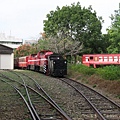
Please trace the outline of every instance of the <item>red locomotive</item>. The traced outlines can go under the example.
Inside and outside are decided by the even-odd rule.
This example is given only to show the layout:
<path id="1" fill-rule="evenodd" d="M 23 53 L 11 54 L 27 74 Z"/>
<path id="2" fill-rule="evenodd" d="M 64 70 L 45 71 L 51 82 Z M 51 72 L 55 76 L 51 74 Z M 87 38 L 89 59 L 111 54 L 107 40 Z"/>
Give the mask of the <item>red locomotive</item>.
<path id="1" fill-rule="evenodd" d="M 93 66 L 95 69 L 97 66 L 104 65 L 119 65 L 120 63 L 120 54 L 86 54 L 82 56 L 82 64 L 83 64 L 89 67 L 89 66 Z"/>
<path id="2" fill-rule="evenodd" d="M 36 54 L 30 54 L 32 55 L 16 58 L 14 60 L 14 67 L 17 68 L 21 68 L 31 70 L 44 72 L 45 74 L 50 75 L 48 74 L 55 76 L 63 76 L 67 74 L 67 61 L 64 59 L 63 58 L 61 55 L 55 54 L 51 51 L 47 50 L 42 50 L 44 51 L 41 51 Z"/>

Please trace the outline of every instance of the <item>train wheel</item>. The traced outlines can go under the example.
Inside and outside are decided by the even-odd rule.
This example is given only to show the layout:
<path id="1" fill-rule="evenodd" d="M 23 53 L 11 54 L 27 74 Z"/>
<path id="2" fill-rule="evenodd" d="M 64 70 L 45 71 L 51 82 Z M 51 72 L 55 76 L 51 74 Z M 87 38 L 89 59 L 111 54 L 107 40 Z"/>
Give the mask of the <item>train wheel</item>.
<path id="1" fill-rule="evenodd" d="M 28 64 L 27 69 L 28 70 L 30 70 L 30 66 Z"/>
<path id="2" fill-rule="evenodd" d="M 35 70 L 38 71 L 39 71 L 39 66 L 35 66 Z"/>

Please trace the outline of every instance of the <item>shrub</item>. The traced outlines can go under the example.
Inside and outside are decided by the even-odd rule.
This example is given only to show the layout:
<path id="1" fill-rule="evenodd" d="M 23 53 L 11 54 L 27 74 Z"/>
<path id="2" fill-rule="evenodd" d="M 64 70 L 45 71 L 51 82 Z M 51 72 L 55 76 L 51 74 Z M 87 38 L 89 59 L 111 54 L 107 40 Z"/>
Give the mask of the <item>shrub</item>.
<path id="1" fill-rule="evenodd" d="M 112 66 L 107 66 L 102 68 L 98 68 L 96 72 L 98 74 L 103 78 L 109 80 L 115 80 L 120 78 L 120 67 L 119 66 L 115 66 L 111 65 Z"/>
<path id="2" fill-rule="evenodd" d="M 71 65 L 70 69 L 72 69 L 74 71 L 82 73 L 82 74 L 91 75 L 95 73 L 95 69 L 90 67 L 84 66 L 86 65 L 79 64 L 75 65 L 77 64 L 72 64 L 74 65 Z"/>
<path id="3" fill-rule="evenodd" d="M 116 80 L 120 79 L 120 67 L 118 66 L 110 65 L 112 66 L 107 66 L 99 68 L 93 69 L 95 68 L 84 66 L 86 65 L 79 64 L 75 65 L 77 64 L 73 64 L 69 66 L 69 69 L 73 71 L 74 73 L 74 71 L 77 72 L 81 73 L 85 75 L 91 75 L 96 74 L 103 78 L 103 79 L 110 80 Z"/>

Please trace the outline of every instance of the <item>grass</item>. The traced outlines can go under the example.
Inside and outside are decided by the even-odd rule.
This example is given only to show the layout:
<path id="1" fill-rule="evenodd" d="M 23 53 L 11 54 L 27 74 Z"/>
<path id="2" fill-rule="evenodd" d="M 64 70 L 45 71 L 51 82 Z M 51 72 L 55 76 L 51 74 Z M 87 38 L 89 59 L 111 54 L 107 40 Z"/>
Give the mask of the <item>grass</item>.
<path id="1" fill-rule="evenodd" d="M 93 88 L 97 87 L 96 83 L 95 85 L 94 83 Z"/>
<path id="2" fill-rule="evenodd" d="M 71 71 L 70 74 L 73 72 L 75 73 L 76 72 L 80 73 L 84 75 L 89 75 L 89 76 L 94 74 L 98 75 L 102 78 L 108 80 L 120 80 L 120 67 L 119 66 L 115 66 L 111 65 L 112 66 L 107 66 L 99 68 L 94 69 L 93 67 L 88 67 L 84 65 L 80 64 L 79 65 L 73 64 L 68 66 L 68 70 Z"/>
<path id="3" fill-rule="evenodd" d="M 120 99 L 120 95 L 119 95 L 116 97 Z"/>
<path id="4" fill-rule="evenodd" d="M 115 66 L 111 65 L 113 66 L 105 66 L 107 67 L 97 69 L 96 73 L 102 77 L 103 78 L 109 80 L 116 80 L 120 79 L 120 67 L 119 66 Z"/>

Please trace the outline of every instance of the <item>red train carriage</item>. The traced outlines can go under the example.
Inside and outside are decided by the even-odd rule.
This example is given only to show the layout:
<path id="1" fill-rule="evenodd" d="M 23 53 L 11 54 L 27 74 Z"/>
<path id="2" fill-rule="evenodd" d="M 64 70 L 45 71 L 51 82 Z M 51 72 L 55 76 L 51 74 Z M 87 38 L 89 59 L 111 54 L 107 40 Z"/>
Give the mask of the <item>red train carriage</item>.
<path id="1" fill-rule="evenodd" d="M 24 56 L 24 57 L 15 58 L 14 61 L 14 67 L 17 68 L 23 68 L 24 69 L 25 68 L 26 69 L 28 65 L 28 56 Z"/>
<path id="2" fill-rule="evenodd" d="M 89 67 L 89 66 L 93 66 L 95 68 L 100 65 L 119 65 L 120 63 L 120 54 L 86 54 L 82 56 L 82 64 L 83 64 Z"/>

